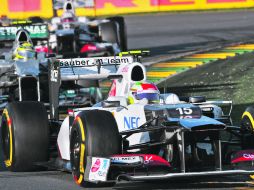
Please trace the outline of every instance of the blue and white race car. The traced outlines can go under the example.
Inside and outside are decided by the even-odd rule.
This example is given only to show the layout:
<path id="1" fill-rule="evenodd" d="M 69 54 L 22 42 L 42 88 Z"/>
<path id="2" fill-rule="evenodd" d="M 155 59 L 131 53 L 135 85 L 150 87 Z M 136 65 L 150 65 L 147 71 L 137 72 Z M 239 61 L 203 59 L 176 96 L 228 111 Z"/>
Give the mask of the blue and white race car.
<path id="1" fill-rule="evenodd" d="M 12 171 L 29 171 L 43 167 L 63 169 L 72 172 L 75 182 L 83 187 L 92 184 L 108 183 L 113 184 L 120 180 L 139 181 L 169 179 L 185 177 L 236 175 L 234 174 L 248 175 L 254 172 L 251 166 L 254 156 L 253 146 L 248 141 L 242 142 L 241 127 L 230 126 L 230 117 L 224 114 L 219 104 L 232 104 L 232 102 L 218 101 L 209 102 L 201 97 L 191 97 L 188 102 L 182 102 L 176 94 L 159 94 L 157 87 L 146 81 L 146 74 L 145 67 L 137 61 L 138 54 L 133 57 L 110 57 L 63 59 L 57 60 L 50 68 L 50 109 L 48 113 L 44 105 L 38 102 L 15 102 L 8 104 L 2 115 L 1 134 L 6 168 Z M 84 108 L 69 109 L 68 114 L 63 120 L 59 119 L 59 105 L 58 94 L 61 81 L 78 81 L 111 78 L 113 82 L 108 98 L 92 107 Z M 244 165 L 245 169 L 240 167 Z M 225 133 L 229 135 L 221 135 Z"/>

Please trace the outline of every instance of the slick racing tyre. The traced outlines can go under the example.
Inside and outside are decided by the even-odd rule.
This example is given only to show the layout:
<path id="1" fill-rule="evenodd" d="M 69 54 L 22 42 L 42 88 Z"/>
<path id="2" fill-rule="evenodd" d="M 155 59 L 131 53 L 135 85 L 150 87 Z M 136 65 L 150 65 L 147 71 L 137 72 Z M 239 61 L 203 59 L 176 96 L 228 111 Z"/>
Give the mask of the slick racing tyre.
<path id="1" fill-rule="evenodd" d="M 120 44 L 119 41 L 117 33 L 117 26 L 115 22 L 108 22 L 104 23 L 101 23 L 99 26 L 100 30 L 100 34 L 102 41 L 110 43 L 117 43 L 118 45 Z"/>
<path id="2" fill-rule="evenodd" d="M 61 41 L 58 37 L 57 39 L 57 43 L 56 50 L 57 54 L 62 54 L 63 52 L 63 42 L 61 42 Z"/>
<path id="3" fill-rule="evenodd" d="M 120 153 L 121 145 L 121 141 L 116 122 L 113 116 L 110 112 L 101 110 L 90 110 L 80 112 L 76 117 L 72 126 L 70 136 L 70 158 L 72 169 L 74 179 L 77 184 L 84 187 L 93 186 L 94 184 L 88 182 L 84 179 L 84 175 L 86 171 L 87 156 L 96 157 L 102 157 L 106 158 L 112 155 Z M 104 186 L 112 185 L 114 184 L 106 184 L 100 183 Z"/>
<path id="4" fill-rule="evenodd" d="M 115 16 L 117 17 L 112 17 L 108 18 L 108 19 L 117 23 L 119 27 L 118 33 L 120 40 L 120 45 L 121 51 L 127 51 L 128 47 L 127 42 L 127 34 L 125 22 L 123 17 L 119 16 Z"/>
<path id="5" fill-rule="evenodd" d="M 37 163 L 49 161 L 48 160 L 49 133 L 47 113 L 44 105 L 38 102 L 12 102 L 7 105 L 3 112 L 2 117 L 0 132 L 1 132 L 1 137 L 2 149 L 4 153 L 4 163 L 8 170 L 13 171 L 31 171 L 41 169 L 41 167 Z"/>
<path id="6" fill-rule="evenodd" d="M 76 54 L 78 52 L 77 43 L 75 39 L 73 41 L 73 53 Z"/>
<path id="7" fill-rule="evenodd" d="M 254 108 L 253 106 L 249 106 L 244 112 L 242 116 L 241 123 L 241 129 L 243 138 L 242 140 L 243 148 L 245 149 L 249 148 L 253 148 L 254 146 Z"/>

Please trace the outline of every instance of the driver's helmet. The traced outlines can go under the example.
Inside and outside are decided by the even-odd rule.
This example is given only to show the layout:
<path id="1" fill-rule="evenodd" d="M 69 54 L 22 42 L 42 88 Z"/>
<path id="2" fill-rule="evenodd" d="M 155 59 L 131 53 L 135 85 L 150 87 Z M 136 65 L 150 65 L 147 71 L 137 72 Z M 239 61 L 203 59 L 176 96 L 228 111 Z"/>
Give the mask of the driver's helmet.
<path id="1" fill-rule="evenodd" d="M 76 22 L 77 19 L 74 14 L 70 11 L 66 12 L 65 11 L 61 17 L 61 23 L 67 23 Z"/>
<path id="2" fill-rule="evenodd" d="M 159 97 L 160 93 L 156 85 L 152 83 L 141 81 L 143 82 L 136 82 L 131 86 L 130 91 L 128 98 L 128 103 L 131 104 L 137 103 L 141 100 L 145 98 L 146 99 L 147 99 L 149 104 L 155 104 L 159 103 Z"/>
<path id="3" fill-rule="evenodd" d="M 26 60 L 35 59 L 35 54 L 36 54 L 32 44 L 28 42 L 26 42 L 19 44 L 19 45 L 14 51 L 14 52 L 13 56 L 14 60 Z"/>

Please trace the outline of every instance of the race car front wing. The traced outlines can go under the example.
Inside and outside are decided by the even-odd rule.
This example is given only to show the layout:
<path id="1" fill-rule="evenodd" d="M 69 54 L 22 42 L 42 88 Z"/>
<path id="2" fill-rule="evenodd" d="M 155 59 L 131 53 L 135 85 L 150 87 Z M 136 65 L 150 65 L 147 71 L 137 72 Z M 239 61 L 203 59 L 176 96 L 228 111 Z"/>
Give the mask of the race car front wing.
<path id="1" fill-rule="evenodd" d="M 146 176 L 148 175 L 140 176 L 131 176 L 127 174 L 122 174 L 118 176 L 118 180 L 137 181 L 156 180 L 170 179 L 174 179 L 188 177 L 210 176 L 212 177 L 235 175 L 250 175 L 254 173 L 254 171 L 242 170 L 227 170 L 223 171 L 215 171 L 197 172 L 192 172 L 174 173 L 170 173 L 162 175 L 152 175 Z"/>

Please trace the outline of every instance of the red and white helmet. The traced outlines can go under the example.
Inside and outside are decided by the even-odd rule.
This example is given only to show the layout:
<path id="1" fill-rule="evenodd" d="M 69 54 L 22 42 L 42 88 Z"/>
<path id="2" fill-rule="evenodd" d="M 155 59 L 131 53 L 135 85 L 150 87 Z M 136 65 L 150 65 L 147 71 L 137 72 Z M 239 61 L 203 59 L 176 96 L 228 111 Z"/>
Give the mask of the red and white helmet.
<path id="1" fill-rule="evenodd" d="M 160 93 L 156 85 L 152 83 L 141 81 L 143 82 L 135 82 L 131 87 L 130 92 L 128 98 L 128 100 L 129 104 L 138 103 L 138 101 L 139 101 L 145 98 L 146 99 L 148 100 L 148 103 L 152 104 L 159 103 L 160 97 Z"/>

